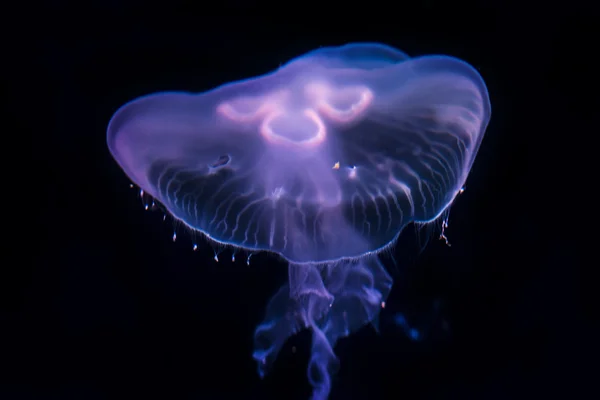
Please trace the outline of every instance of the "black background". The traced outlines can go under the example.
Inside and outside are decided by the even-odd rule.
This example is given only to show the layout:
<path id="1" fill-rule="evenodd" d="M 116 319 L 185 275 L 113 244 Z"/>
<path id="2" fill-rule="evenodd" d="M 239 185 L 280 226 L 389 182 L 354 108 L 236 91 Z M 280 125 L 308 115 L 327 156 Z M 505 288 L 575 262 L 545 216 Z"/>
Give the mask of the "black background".
<path id="1" fill-rule="evenodd" d="M 401 4 L 340 6 L 292 4 L 261 8 L 243 7 L 179 11 L 137 3 L 108 3 L 94 9 L 40 8 L 36 17 L 23 19 L 24 29 L 4 37 L 10 42 L 4 50 L 9 99 L 5 112 L 6 211 L 3 292 L 0 397 L 8 399 L 103 399 L 128 398 L 211 399 L 307 399 L 306 365 L 310 335 L 301 334 L 284 349 L 270 376 L 261 382 L 251 356 L 253 329 L 261 319 L 267 300 L 286 278 L 286 265 L 267 254 L 256 254 L 248 268 L 242 254 L 234 264 L 226 250 L 216 264 L 211 246 L 200 240 L 200 251 L 192 252 L 193 238 L 180 228 L 178 242 L 172 243 L 173 224 L 159 213 L 145 212 L 135 189 L 110 156 L 105 143 L 106 125 L 117 108 L 135 97 L 162 90 L 204 91 L 223 83 L 269 72 L 288 60 L 318 47 L 358 41 L 384 42 L 415 56 L 440 52 L 463 59 L 478 69 L 490 89 L 492 120 L 465 188 L 450 212 L 449 247 L 434 238 L 421 253 L 408 234 L 395 251 L 397 266 L 385 259 L 396 282 L 382 321 L 381 336 L 369 326 L 338 344 L 341 365 L 331 396 L 335 399 L 375 399 L 518 398 L 568 394 L 580 399 L 586 389 L 584 348 L 578 308 L 575 238 L 565 238 L 564 225 L 574 211 L 567 204 L 571 176 L 566 168 L 576 157 L 574 142 L 593 110 L 584 93 L 592 68 L 586 57 L 595 19 L 593 11 L 498 6 L 479 1 L 461 8 L 426 1 L 418 10 Z M 427 335 L 414 342 L 390 320 L 400 312 Z M 12 143 L 24 142 L 21 152 Z"/>

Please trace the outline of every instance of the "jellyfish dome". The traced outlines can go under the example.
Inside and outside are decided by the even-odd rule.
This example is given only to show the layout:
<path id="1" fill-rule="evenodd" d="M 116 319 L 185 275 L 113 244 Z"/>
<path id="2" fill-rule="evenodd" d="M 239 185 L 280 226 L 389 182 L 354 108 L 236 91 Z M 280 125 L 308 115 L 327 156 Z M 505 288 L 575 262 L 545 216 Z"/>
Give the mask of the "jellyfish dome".
<path id="1" fill-rule="evenodd" d="M 289 281 L 273 298 L 267 308 L 265 320 L 256 331 L 256 356 L 261 374 L 265 374 L 286 339 L 301 328 L 313 329 L 313 346 L 308 376 L 315 389 L 314 398 L 326 398 L 330 388 L 329 377 L 336 363 L 332 348 L 337 340 L 376 318 L 393 282 L 374 254 L 392 243 L 408 223 L 433 221 L 448 208 L 463 186 L 480 146 L 491 112 L 487 90 L 480 74 L 465 62 L 446 56 L 409 57 L 399 50 L 381 44 L 361 43 L 316 49 L 265 75 L 224 85 L 204 93 L 159 93 L 139 98 L 121 107 L 111 119 L 107 135 L 108 147 L 121 168 L 142 189 L 162 203 L 173 217 L 215 242 L 253 251 L 270 251 L 289 261 Z"/>

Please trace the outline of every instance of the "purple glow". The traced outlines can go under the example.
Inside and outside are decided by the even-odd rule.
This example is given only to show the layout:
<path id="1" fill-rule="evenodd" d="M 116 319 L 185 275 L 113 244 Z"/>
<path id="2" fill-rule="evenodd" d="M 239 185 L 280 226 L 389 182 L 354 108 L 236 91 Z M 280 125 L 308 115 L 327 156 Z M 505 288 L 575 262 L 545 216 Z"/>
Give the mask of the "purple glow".
<path id="1" fill-rule="evenodd" d="M 330 390 L 330 375 L 337 361 L 332 349 L 337 340 L 375 319 L 391 289 L 392 281 L 375 254 L 393 243 L 407 223 L 435 221 L 449 206 L 463 187 L 490 118 L 490 105 L 485 85 L 478 73 L 462 60 L 444 56 L 429 56 L 411 59 L 398 50 L 383 45 L 366 43 L 319 49 L 295 59 L 270 74 L 222 86 L 205 93 L 159 93 L 137 99 L 120 108 L 109 123 L 108 146 L 116 161 L 136 184 L 163 204 L 174 217 L 213 241 L 252 251 L 272 251 L 289 261 L 289 282 L 271 299 L 264 322 L 257 328 L 255 357 L 264 376 L 286 340 L 301 328 L 313 329 L 313 348 L 308 376 L 315 389 L 314 398 L 326 398 Z"/>

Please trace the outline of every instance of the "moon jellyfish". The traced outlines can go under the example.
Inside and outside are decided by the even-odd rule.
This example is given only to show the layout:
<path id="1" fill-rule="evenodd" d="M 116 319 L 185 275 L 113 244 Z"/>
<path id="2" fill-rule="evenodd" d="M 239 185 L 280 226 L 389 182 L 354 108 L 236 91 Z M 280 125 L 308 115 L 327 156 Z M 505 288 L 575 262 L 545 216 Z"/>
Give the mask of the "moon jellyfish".
<path id="1" fill-rule="evenodd" d="M 310 329 L 313 337 L 307 375 L 316 400 L 328 397 L 331 387 L 331 375 L 338 367 L 333 345 L 340 339 L 376 319 L 392 287 L 392 280 L 376 254 L 392 244 L 407 224 L 433 222 L 448 209 L 463 186 L 475 158 L 490 117 L 490 105 L 486 87 L 478 72 L 465 62 L 448 56 L 427 56 L 411 58 L 399 50 L 380 44 L 363 43 L 321 48 L 297 58 L 266 75 L 224 85 L 200 94 L 171 92 L 154 94 L 137 99 L 121 107 L 109 122 L 107 144 L 115 160 L 134 183 L 159 202 L 176 219 L 213 242 L 252 252 L 263 251 L 275 253 L 287 261 L 289 280 L 269 301 L 263 322 L 256 328 L 254 355 L 260 376 L 266 375 L 287 339 L 302 329 Z"/>

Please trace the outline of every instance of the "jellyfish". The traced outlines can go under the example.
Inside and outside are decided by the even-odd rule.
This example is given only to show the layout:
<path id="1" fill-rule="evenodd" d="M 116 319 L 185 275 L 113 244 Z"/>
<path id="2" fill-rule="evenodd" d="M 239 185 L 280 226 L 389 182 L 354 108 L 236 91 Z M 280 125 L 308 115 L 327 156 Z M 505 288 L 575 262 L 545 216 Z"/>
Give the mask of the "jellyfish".
<path id="1" fill-rule="evenodd" d="M 108 125 L 107 142 L 111 155 L 135 184 L 162 204 L 171 216 L 213 242 L 252 252 L 264 251 L 279 255 L 288 265 L 288 281 L 277 291 L 266 307 L 265 317 L 255 331 L 255 357 L 261 377 L 268 373 L 286 340 L 300 330 L 311 329 L 312 341 L 308 372 L 314 400 L 328 398 L 338 362 L 333 349 L 337 341 L 376 319 L 391 289 L 393 281 L 377 254 L 392 245 L 407 224 L 435 222 L 449 207 L 465 183 L 492 113 L 486 87 L 476 69 L 454 57 L 434 55 L 411 58 L 397 49 L 378 43 L 356 43 L 335 47 L 323 47 L 299 57 L 262 76 L 226 84 L 201 94 L 169 92 L 143 96 L 119 108 Z"/>

